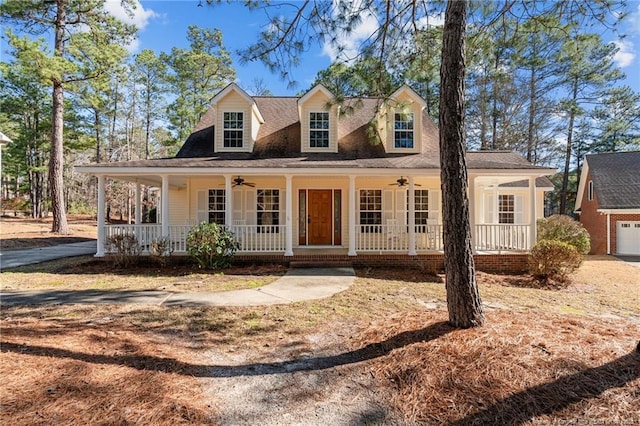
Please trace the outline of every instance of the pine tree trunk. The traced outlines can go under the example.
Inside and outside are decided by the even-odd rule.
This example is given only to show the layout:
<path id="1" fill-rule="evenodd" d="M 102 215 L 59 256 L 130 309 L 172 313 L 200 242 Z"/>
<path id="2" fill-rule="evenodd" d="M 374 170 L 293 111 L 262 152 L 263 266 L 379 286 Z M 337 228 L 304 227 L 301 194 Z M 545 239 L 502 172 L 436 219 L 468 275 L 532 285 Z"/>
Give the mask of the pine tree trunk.
<path id="1" fill-rule="evenodd" d="M 51 200 L 53 216 L 52 233 L 69 234 L 64 201 L 63 158 L 63 133 L 64 111 L 64 95 L 63 82 L 57 78 L 53 83 L 53 94 L 52 105 L 53 109 L 51 151 L 49 165 L 49 188 Z M 66 14 L 64 0 L 58 0 L 55 28 L 54 55 L 61 58 L 64 54 L 64 45 Z"/>
<path id="2" fill-rule="evenodd" d="M 468 187 L 465 154 L 464 111 L 465 33 L 467 1 L 450 0 L 447 4 L 443 37 L 441 76 L 440 119 L 440 157 L 443 200 L 444 249 L 447 299 L 449 321 L 453 326 L 465 328 L 482 325 L 485 321 L 475 276 L 475 269 L 471 241 L 471 232 L 469 218 L 469 203 L 467 192 Z"/>
<path id="3" fill-rule="evenodd" d="M 527 155 L 526 157 L 529 162 L 533 162 L 533 157 L 535 125 L 536 101 L 537 103 L 536 94 L 536 79 L 535 66 L 532 65 L 530 72 L 529 91 L 529 117 L 527 137 Z"/>
<path id="4" fill-rule="evenodd" d="M 560 199 L 560 203 L 559 214 L 563 215 L 566 214 L 568 194 L 568 187 L 572 149 L 573 132 L 576 113 L 576 109 L 578 93 L 578 81 L 576 77 L 573 86 L 572 99 L 568 129 L 567 134 L 567 143 L 565 155 L 565 162 L 563 172 L 563 178 Z"/>

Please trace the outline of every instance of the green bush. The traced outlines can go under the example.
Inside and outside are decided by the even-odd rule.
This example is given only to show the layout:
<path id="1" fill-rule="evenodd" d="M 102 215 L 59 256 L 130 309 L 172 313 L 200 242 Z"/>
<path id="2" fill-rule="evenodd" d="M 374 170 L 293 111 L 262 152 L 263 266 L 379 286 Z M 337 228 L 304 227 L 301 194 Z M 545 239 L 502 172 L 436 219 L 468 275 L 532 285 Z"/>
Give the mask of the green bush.
<path id="1" fill-rule="evenodd" d="M 188 254 L 193 257 L 201 268 L 212 269 L 225 267 L 229 265 L 232 257 L 239 248 L 239 244 L 235 239 L 233 233 L 223 226 L 218 225 L 214 223 L 206 223 L 204 222 L 191 228 L 187 236 L 186 244 Z"/>
<path id="2" fill-rule="evenodd" d="M 587 231 L 580 223 L 565 215 L 554 215 L 547 218 L 537 220 L 537 232 L 538 240 L 551 240 L 564 242 L 574 247 L 580 254 L 587 254 L 590 250 L 590 237 Z"/>
<path id="3" fill-rule="evenodd" d="M 567 275 L 577 269 L 582 264 L 582 256 L 575 247 L 565 242 L 554 240 L 540 240 L 533 247 L 529 255 L 529 271 L 534 277 L 545 280 L 552 279 L 563 281 L 566 279 Z"/>
<path id="4" fill-rule="evenodd" d="M 107 248 L 115 265 L 119 267 L 127 267 L 136 263 L 139 261 L 142 250 L 142 248 L 134 235 L 126 234 L 121 234 L 119 235 L 113 235 L 107 239 Z"/>

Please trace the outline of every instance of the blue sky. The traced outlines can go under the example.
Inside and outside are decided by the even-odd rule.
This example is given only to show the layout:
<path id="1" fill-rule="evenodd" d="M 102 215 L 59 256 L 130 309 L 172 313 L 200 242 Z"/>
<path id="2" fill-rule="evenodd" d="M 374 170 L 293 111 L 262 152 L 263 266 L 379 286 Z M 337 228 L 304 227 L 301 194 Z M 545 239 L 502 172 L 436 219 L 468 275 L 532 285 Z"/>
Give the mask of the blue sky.
<path id="1" fill-rule="evenodd" d="M 329 66 L 331 61 L 328 55 L 323 53 L 323 46 L 319 43 L 302 58 L 300 65 L 293 70 L 294 79 L 299 83 L 293 88 L 288 88 L 286 83 L 259 63 L 251 63 L 241 64 L 236 51 L 247 47 L 254 41 L 267 22 L 264 12 L 259 10 L 251 12 L 240 2 L 225 3 L 214 6 L 207 6 L 203 0 L 204 7 L 198 7 L 198 1 L 141 1 L 141 9 L 136 12 L 138 17 L 136 22 L 140 29 L 138 40 L 132 48 L 136 51 L 143 49 L 151 49 L 157 52 L 169 52 L 172 47 L 189 47 L 186 38 L 188 25 L 195 25 L 205 28 L 217 28 L 222 30 L 224 45 L 232 55 L 237 74 L 237 83 L 244 88 L 250 86 L 255 78 L 262 79 L 269 90 L 275 95 L 294 95 L 302 90 L 306 90 L 314 80 L 317 72 Z M 286 13 L 292 9 L 283 7 L 281 13 Z"/>
<path id="2" fill-rule="evenodd" d="M 242 2 L 224 2 L 213 7 L 209 6 L 198 7 L 198 0 L 169 1 L 161 0 L 142 0 L 136 12 L 135 22 L 140 29 L 139 38 L 131 50 L 138 51 L 144 48 L 160 51 L 170 51 L 172 46 L 187 47 L 185 37 L 188 26 L 194 24 L 202 27 L 219 28 L 223 33 L 225 45 L 232 55 L 238 78 L 238 84 L 244 87 L 249 87 L 255 78 L 261 78 L 274 95 L 293 95 L 307 88 L 314 80 L 317 72 L 327 67 L 335 55 L 330 48 L 319 42 L 304 55 L 299 66 L 293 70 L 293 77 L 299 84 L 293 88 L 288 88 L 286 83 L 259 63 L 240 64 L 236 51 L 245 48 L 255 40 L 262 27 L 267 24 L 267 18 L 262 10 L 249 12 Z M 620 29 L 627 37 L 623 40 L 617 40 L 616 35 L 608 31 L 603 32 L 602 36 L 605 41 L 615 41 L 620 50 L 614 59 L 627 77 L 622 83 L 630 85 L 636 92 L 640 92 L 640 0 L 627 2 L 629 15 Z M 363 24 L 355 31 L 356 35 L 355 39 L 345 40 L 353 46 L 359 38 L 364 38 L 370 31 L 372 23 L 363 18 Z M 284 6 L 278 13 L 292 13 Z M 115 0 L 114 7 L 120 2 Z M 295 3 L 300 0 L 290 0 Z"/>
<path id="3" fill-rule="evenodd" d="M 236 51 L 245 48 L 255 41 L 259 33 L 268 22 L 265 12 L 261 10 L 250 12 L 241 1 L 224 2 L 215 6 L 207 6 L 205 0 L 202 1 L 204 7 L 198 7 L 198 0 L 138 0 L 138 5 L 133 18 L 127 17 L 122 10 L 119 0 L 107 0 L 107 8 L 111 13 L 125 21 L 133 22 L 139 29 L 138 39 L 130 46 L 130 52 L 136 53 L 143 49 L 151 49 L 157 52 L 169 52 L 172 47 L 189 47 L 186 38 L 188 25 L 196 25 L 207 28 L 218 28 L 222 31 L 226 48 L 232 55 L 237 73 L 237 82 L 241 87 L 250 88 L 254 79 L 262 79 L 266 87 L 275 95 L 293 95 L 308 88 L 315 78 L 317 72 L 327 67 L 335 57 L 335 52 L 319 40 L 301 59 L 300 65 L 292 70 L 293 77 L 298 83 L 296 87 L 287 87 L 287 82 L 283 81 L 259 63 L 240 64 Z M 620 49 L 615 59 L 627 77 L 621 84 L 629 84 L 636 92 L 640 92 L 640 0 L 630 0 L 627 5 L 629 16 L 622 25 L 621 32 L 627 35 L 624 40 L 617 40 L 613 32 L 605 31 L 602 35 L 605 41 L 615 41 Z M 359 40 L 365 39 L 375 26 L 375 20 L 364 17 L 361 25 L 353 31 L 356 35 L 341 41 L 347 45 L 347 53 L 356 46 Z M 7 61 L 5 40 L 0 43 L 0 58 Z M 280 10 L 269 12 L 283 14 L 292 13 L 292 7 L 282 6 Z M 294 4 L 301 0 L 289 0 Z"/>

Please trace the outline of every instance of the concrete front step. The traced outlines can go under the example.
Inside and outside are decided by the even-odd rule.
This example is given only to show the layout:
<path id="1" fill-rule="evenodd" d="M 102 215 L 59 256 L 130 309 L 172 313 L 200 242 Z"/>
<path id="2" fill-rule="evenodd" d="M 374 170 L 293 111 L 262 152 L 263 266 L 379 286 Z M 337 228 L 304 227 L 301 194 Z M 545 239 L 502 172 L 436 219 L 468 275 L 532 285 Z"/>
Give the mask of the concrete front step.
<path id="1" fill-rule="evenodd" d="M 352 267 L 352 262 L 348 261 L 334 260 L 316 260 L 312 261 L 292 261 L 289 263 L 289 267 L 292 268 L 306 269 L 311 268 L 331 268 Z"/>

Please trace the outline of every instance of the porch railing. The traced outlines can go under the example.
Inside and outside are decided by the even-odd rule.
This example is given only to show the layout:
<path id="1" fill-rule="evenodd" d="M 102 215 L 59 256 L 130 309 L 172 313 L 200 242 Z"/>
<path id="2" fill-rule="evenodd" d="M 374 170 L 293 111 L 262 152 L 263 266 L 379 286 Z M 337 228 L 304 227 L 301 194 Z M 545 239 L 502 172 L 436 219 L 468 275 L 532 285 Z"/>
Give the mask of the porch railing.
<path id="1" fill-rule="evenodd" d="M 530 238 L 530 225 L 497 224 L 475 225 L 475 248 L 479 251 L 525 251 L 531 249 Z M 377 252 L 408 251 L 409 245 L 408 225 L 357 225 L 356 230 L 356 251 L 365 252 Z M 443 225 L 416 225 L 415 231 L 416 251 L 443 251 Z"/>
<path id="2" fill-rule="evenodd" d="M 409 227 L 406 225 L 356 225 L 356 251 L 367 252 L 400 251 L 409 251 Z M 416 250 L 420 251 L 429 250 L 442 250 L 442 225 L 415 225 Z"/>
<path id="3" fill-rule="evenodd" d="M 239 252 L 280 252 L 285 250 L 285 225 L 234 225 L 230 228 L 240 245 Z M 105 226 L 105 244 L 113 235 L 131 235 L 135 236 L 144 254 L 148 254 L 153 241 L 162 238 L 162 226 L 158 224 L 116 224 Z M 193 225 L 169 225 L 169 237 L 174 253 L 186 253 L 186 241 L 188 233 Z M 109 250 L 108 243 L 104 247 Z"/>
<path id="4" fill-rule="evenodd" d="M 475 225 L 475 242 L 476 250 L 481 251 L 525 251 L 531 249 L 530 238 L 530 225 L 499 224 Z"/>
<path id="5" fill-rule="evenodd" d="M 286 229 L 284 225 L 234 225 L 229 228 L 234 234 L 237 240 L 240 244 L 239 252 L 281 252 L 285 250 L 285 235 Z"/>
<path id="6" fill-rule="evenodd" d="M 475 245 L 477 251 L 525 251 L 530 249 L 530 225 L 490 224 L 488 225 L 475 225 Z M 409 240 L 408 225 L 356 225 L 356 252 L 409 252 Z M 274 252 L 283 252 L 285 248 L 285 239 L 286 227 L 282 225 L 234 225 L 230 227 L 240 245 L 239 252 L 253 253 Z M 149 253 L 152 241 L 162 237 L 162 227 L 158 224 L 139 224 L 105 225 L 105 244 L 112 235 L 135 235 L 145 254 Z M 443 225 L 416 225 L 415 230 L 416 251 L 443 251 Z M 187 234 L 193 225 L 169 225 L 169 237 L 174 253 L 185 253 Z M 105 245 L 107 252 L 109 247 Z"/>

